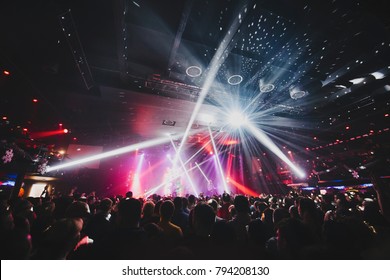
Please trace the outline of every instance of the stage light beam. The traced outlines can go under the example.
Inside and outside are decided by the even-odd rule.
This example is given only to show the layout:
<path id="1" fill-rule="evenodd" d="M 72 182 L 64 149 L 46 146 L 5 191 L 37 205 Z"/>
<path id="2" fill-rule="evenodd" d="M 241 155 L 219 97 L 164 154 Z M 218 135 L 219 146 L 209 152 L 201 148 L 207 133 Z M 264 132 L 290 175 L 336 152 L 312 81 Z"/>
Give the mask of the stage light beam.
<path id="1" fill-rule="evenodd" d="M 300 178 L 304 178 L 306 176 L 304 172 L 299 168 L 291 162 L 291 161 L 273 142 L 262 130 L 249 123 L 247 125 L 246 123 L 246 128 L 250 131 L 257 140 L 264 145 L 277 156 L 289 166 Z"/>
<path id="2" fill-rule="evenodd" d="M 198 164 L 196 161 L 195 164 L 203 176 L 207 182 L 208 183 L 210 183 L 210 181 L 207 177 L 204 172 Z"/>
<path id="3" fill-rule="evenodd" d="M 222 180 L 223 185 L 225 192 L 229 193 L 225 177 L 225 175 L 222 169 L 221 163 L 220 163 L 218 150 L 217 150 L 213 135 L 212 136 L 212 132 L 210 126 L 208 126 L 208 130 L 209 130 L 210 137 L 213 147 L 215 154 L 216 161 L 218 169 L 219 172 Z"/>
<path id="4" fill-rule="evenodd" d="M 171 137 L 171 143 L 176 153 L 175 159 L 176 157 L 179 161 L 182 167 L 188 181 L 189 182 L 192 189 L 195 195 L 198 196 L 198 193 L 194 184 L 188 172 L 185 167 L 184 163 L 180 155 L 176 154 L 178 153 L 178 151 Z M 175 162 L 173 162 L 173 169 L 175 166 Z"/>
<path id="5" fill-rule="evenodd" d="M 53 166 L 47 168 L 47 173 L 54 170 L 58 170 L 75 166 L 89 162 L 106 158 L 126 153 L 134 151 L 138 149 L 143 149 L 159 145 L 166 143 L 170 141 L 170 137 L 162 137 L 127 146 L 110 151 L 91 156 L 77 160 Z"/>

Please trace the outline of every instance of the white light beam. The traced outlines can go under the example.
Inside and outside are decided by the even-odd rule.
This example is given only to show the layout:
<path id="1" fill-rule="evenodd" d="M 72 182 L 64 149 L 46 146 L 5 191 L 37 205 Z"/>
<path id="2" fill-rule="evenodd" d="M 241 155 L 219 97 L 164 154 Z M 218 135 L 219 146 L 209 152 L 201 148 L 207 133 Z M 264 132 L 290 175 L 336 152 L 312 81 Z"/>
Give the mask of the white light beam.
<path id="1" fill-rule="evenodd" d="M 228 192 L 228 187 L 227 187 L 225 175 L 222 169 L 222 167 L 219 158 L 219 154 L 215 144 L 214 138 L 211 131 L 210 126 L 208 126 L 208 130 L 209 130 L 210 137 L 213 147 L 215 155 L 218 168 L 220 174 L 222 178 L 222 181 L 225 192 L 229 193 Z"/>
<path id="2" fill-rule="evenodd" d="M 247 123 L 245 127 L 250 131 L 259 142 L 263 144 L 271 151 L 289 166 L 299 177 L 303 178 L 306 176 L 305 173 L 292 163 L 288 157 L 282 153 L 282 152 L 265 133 L 260 129 L 256 127 L 252 124 L 251 123 Z"/>

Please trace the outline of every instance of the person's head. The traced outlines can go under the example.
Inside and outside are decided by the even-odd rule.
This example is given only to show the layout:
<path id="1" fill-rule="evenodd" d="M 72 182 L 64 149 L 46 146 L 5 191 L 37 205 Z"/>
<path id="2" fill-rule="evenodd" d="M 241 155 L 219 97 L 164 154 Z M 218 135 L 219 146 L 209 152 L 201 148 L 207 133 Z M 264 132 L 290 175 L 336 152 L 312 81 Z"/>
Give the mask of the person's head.
<path id="1" fill-rule="evenodd" d="M 153 213 L 154 213 L 155 205 L 153 202 L 154 201 L 149 200 L 145 202 L 143 206 L 142 213 L 144 218 L 147 218 L 152 217 Z"/>
<path id="2" fill-rule="evenodd" d="M 216 200 L 215 199 L 211 199 L 207 201 L 207 204 L 212 207 L 213 210 L 216 214 L 217 212 L 220 207 L 220 206 Z"/>
<path id="3" fill-rule="evenodd" d="M 195 196 L 191 194 L 191 195 L 188 196 L 188 204 L 189 208 L 194 206 L 196 202 L 196 198 Z"/>
<path id="4" fill-rule="evenodd" d="M 188 207 L 188 199 L 186 197 L 182 197 L 182 199 L 183 209 L 187 209 Z"/>
<path id="5" fill-rule="evenodd" d="M 298 210 L 299 214 L 303 219 L 304 217 L 304 215 L 308 215 L 312 216 L 316 215 L 317 212 L 315 202 L 309 198 L 301 198 L 298 203 Z"/>
<path id="6" fill-rule="evenodd" d="M 291 205 L 289 209 L 289 213 L 291 218 L 299 219 L 300 218 L 297 206 L 293 205 Z"/>
<path id="7" fill-rule="evenodd" d="M 98 210 L 104 213 L 109 213 L 111 210 L 113 203 L 111 199 L 109 198 L 103 198 L 105 199 L 101 200 L 98 206 Z"/>
<path id="8" fill-rule="evenodd" d="M 65 259 L 70 252 L 74 249 L 80 238 L 80 233 L 83 225 L 80 219 L 67 218 L 56 221 L 53 226 L 49 228 L 44 238 L 44 242 L 45 257 L 52 259 Z"/>
<path id="9" fill-rule="evenodd" d="M 75 201 L 66 209 L 65 216 L 68 218 L 81 219 L 85 222 L 88 218 L 90 214 L 90 210 L 89 205 L 85 202 L 79 201 Z"/>
<path id="10" fill-rule="evenodd" d="M 231 198 L 229 194 L 227 193 L 223 193 L 222 196 L 222 201 L 225 203 L 229 203 L 231 202 Z"/>
<path id="11" fill-rule="evenodd" d="M 183 209 L 183 205 L 182 198 L 180 197 L 175 197 L 173 201 L 175 208 L 176 211 L 181 211 Z"/>
<path id="12" fill-rule="evenodd" d="M 93 195 L 91 195 L 87 197 L 87 201 L 88 205 L 92 205 L 96 203 L 96 197 Z"/>
<path id="13" fill-rule="evenodd" d="M 197 204 L 194 209 L 193 216 L 193 226 L 196 234 L 202 236 L 209 236 L 211 233 L 213 226 L 215 222 L 215 213 L 211 206 L 207 205 L 207 204 L 202 202 Z"/>
<path id="14" fill-rule="evenodd" d="M 274 210 L 273 215 L 273 221 L 275 225 L 285 218 L 289 218 L 290 216 L 289 211 L 283 208 L 278 208 Z"/>
<path id="15" fill-rule="evenodd" d="M 120 225 L 124 226 L 137 227 L 139 226 L 139 224 L 141 217 L 141 211 L 142 206 L 139 200 L 132 198 L 128 198 L 120 201 L 118 205 L 118 217 Z"/>
<path id="16" fill-rule="evenodd" d="M 250 207 L 249 203 L 248 198 L 242 195 L 237 195 L 234 200 L 234 204 L 236 212 L 239 213 L 250 213 Z"/>
<path id="17" fill-rule="evenodd" d="M 24 218 L 28 220 L 30 224 L 32 224 L 36 217 L 34 210 L 33 204 L 29 201 L 25 199 L 18 199 L 14 205 L 13 209 L 13 213 L 14 217 L 20 217 Z"/>
<path id="18" fill-rule="evenodd" d="M 289 218 L 285 219 L 278 223 L 277 228 L 277 235 L 276 233 L 277 241 L 277 248 L 282 257 L 292 258 L 299 257 L 300 254 L 305 247 L 313 243 L 313 239 L 309 230 L 304 225 L 301 221 L 294 219 Z"/>
<path id="19" fill-rule="evenodd" d="M 160 216 L 161 220 L 168 221 L 170 221 L 173 215 L 175 208 L 174 203 L 170 200 L 166 200 L 161 204 L 160 209 Z"/>
<path id="20" fill-rule="evenodd" d="M 127 193 L 126 191 L 125 197 L 128 198 L 132 198 L 133 196 L 133 192 L 132 191 L 128 191 Z"/>

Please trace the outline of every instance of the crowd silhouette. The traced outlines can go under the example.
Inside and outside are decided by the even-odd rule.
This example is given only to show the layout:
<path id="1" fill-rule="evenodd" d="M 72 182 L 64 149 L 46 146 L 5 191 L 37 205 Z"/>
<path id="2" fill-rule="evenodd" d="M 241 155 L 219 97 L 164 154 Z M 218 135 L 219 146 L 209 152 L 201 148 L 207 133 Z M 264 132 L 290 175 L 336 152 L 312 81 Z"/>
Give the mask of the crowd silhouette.
<path id="1" fill-rule="evenodd" d="M 293 189 L 284 195 L 262 195 L 255 197 L 225 193 L 218 195 L 196 197 L 192 195 L 177 197 L 153 195 L 147 198 L 134 198 L 131 192 L 121 196 L 99 198 L 95 193 L 85 196 L 73 191 L 67 195 L 49 194 L 36 198 L 2 199 L 1 204 L 1 259 L 89 259 L 241 259 L 390 259 L 390 240 L 389 189 L 388 182 L 373 177 L 374 187 L 360 191 L 329 190 L 326 194 L 321 194 L 316 190 L 308 193 Z"/>

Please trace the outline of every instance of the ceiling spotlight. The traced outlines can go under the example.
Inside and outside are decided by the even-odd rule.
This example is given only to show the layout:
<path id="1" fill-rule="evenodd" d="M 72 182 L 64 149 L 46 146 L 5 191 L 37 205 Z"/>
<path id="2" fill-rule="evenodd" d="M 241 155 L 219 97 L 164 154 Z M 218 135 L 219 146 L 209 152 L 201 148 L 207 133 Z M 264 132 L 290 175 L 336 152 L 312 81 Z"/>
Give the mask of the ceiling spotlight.
<path id="1" fill-rule="evenodd" d="M 362 83 L 365 79 L 366 78 L 358 78 L 350 80 L 351 83 L 355 85 L 358 84 Z"/>
<path id="2" fill-rule="evenodd" d="M 177 121 L 167 120 L 163 120 L 162 125 L 171 126 L 175 126 L 176 122 Z"/>
<path id="3" fill-rule="evenodd" d="M 240 75 L 232 75 L 232 76 L 228 78 L 228 83 L 231 85 L 236 85 L 240 84 L 243 80 L 243 77 Z"/>
<path id="4" fill-rule="evenodd" d="M 289 90 L 290 96 L 292 99 L 296 100 L 304 97 L 308 95 L 308 92 L 306 90 L 302 90 L 299 86 L 290 86 Z"/>
<path id="5" fill-rule="evenodd" d="M 375 79 L 379 80 L 377 79 L 383 79 L 385 76 L 385 74 L 381 72 L 374 72 L 370 74 L 375 77 Z"/>
<path id="6" fill-rule="evenodd" d="M 191 77 L 197 77 L 201 75 L 202 73 L 202 69 L 200 67 L 196 66 L 191 66 L 186 69 L 186 74 Z"/>
<path id="7" fill-rule="evenodd" d="M 269 92 L 270 92 L 275 89 L 275 85 L 273 84 L 260 84 L 260 92 L 264 93 Z"/>

